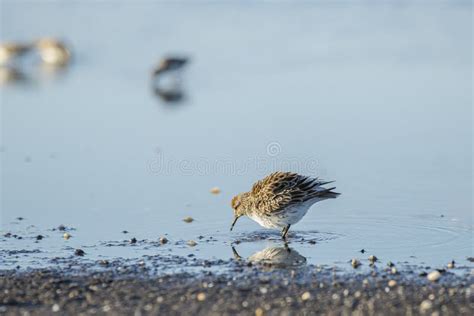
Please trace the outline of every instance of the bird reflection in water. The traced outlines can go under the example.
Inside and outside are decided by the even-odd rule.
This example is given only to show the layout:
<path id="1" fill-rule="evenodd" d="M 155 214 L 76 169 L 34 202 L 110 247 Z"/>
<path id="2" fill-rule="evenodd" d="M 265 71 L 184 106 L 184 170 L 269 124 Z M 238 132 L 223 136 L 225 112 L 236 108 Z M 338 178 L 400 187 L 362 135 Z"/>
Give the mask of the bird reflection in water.
<path id="1" fill-rule="evenodd" d="M 28 76 L 25 73 L 18 69 L 14 67 L 6 66 L 1 66 L 0 69 L 0 86 L 2 86 L 13 83 L 27 83 L 29 80 Z"/>
<path id="2" fill-rule="evenodd" d="M 300 267 L 306 265 L 307 259 L 296 251 L 297 250 L 291 248 L 285 243 L 283 247 L 268 247 L 251 255 L 247 260 L 252 263 L 261 265 L 266 267 L 281 268 L 291 268 Z M 235 260 L 241 260 L 242 258 L 238 253 L 234 246 L 231 247 L 233 252 Z"/>
<path id="3" fill-rule="evenodd" d="M 188 58 L 180 57 L 169 57 L 164 59 L 153 69 L 152 76 L 152 88 L 155 95 L 167 103 L 176 103 L 182 101 L 185 96 L 182 81 L 182 71 L 185 65 L 189 62 Z"/>

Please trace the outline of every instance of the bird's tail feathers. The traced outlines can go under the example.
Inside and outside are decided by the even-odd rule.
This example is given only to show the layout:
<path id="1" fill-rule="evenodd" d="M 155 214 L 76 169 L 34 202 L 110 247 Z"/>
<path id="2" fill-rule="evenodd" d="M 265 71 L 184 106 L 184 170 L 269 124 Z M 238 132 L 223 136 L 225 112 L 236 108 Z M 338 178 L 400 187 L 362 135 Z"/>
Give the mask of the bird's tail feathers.
<path id="1" fill-rule="evenodd" d="M 315 197 L 322 199 L 326 199 L 337 198 L 340 194 L 340 193 L 332 191 L 332 190 L 336 189 L 336 187 L 333 187 L 325 189 L 318 191 L 315 195 Z M 335 181 L 330 181 L 333 182 Z"/>

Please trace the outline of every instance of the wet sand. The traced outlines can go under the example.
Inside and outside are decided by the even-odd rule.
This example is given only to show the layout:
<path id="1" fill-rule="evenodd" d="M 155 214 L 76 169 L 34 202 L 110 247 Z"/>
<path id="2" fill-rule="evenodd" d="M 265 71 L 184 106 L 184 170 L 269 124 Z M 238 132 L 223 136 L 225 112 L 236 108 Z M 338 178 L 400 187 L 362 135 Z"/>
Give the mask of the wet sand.
<path id="1" fill-rule="evenodd" d="M 100 271 L 86 267 L 59 269 L 32 270 L 20 272 L 12 270 L 0 271 L 0 313 L 8 315 L 29 314 L 48 315 L 54 312 L 61 314 L 98 314 L 213 315 L 311 315 L 316 314 L 339 315 L 377 315 L 423 314 L 432 315 L 472 315 L 474 311 L 474 287 L 469 269 L 456 273 L 445 271 L 438 282 L 429 282 L 426 277 L 414 271 L 392 274 L 388 270 L 375 268 L 370 272 L 343 272 L 328 268 L 309 266 L 299 269 L 273 269 L 267 266 L 249 264 L 248 262 L 232 260 L 226 263 L 231 269 L 230 273 L 199 272 L 193 273 L 176 273 L 164 275 L 153 275 L 145 265 L 121 266 L 114 263 Z"/>

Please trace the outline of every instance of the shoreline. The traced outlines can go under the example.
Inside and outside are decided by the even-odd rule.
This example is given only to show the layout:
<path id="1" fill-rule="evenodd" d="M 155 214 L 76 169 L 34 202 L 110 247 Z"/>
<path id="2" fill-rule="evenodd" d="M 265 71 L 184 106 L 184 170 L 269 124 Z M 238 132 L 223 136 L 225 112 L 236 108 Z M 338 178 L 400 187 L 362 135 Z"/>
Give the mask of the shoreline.
<path id="1" fill-rule="evenodd" d="M 25 271 L 0 270 L 0 313 L 7 315 L 29 314 L 38 315 L 48 315 L 54 312 L 62 314 L 123 314 L 146 315 L 151 314 L 178 315 L 182 314 L 209 315 L 235 314 L 242 315 L 264 315 L 325 314 L 331 315 L 348 314 L 364 315 L 383 314 L 472 315 L 474 311 L 474 286 L 472 273 L 466 267 L 463 274 L 446 271 L 436 283 L 417 273 L 391 273 L 385 269 L 374 268 L 371 272 L 338 272 L 334 269 L 314 266 L 284 269 L 235 261 L 230 273 L 217 273 L 210 271 L 156 275 L 147 274 L 147 268 L 136 266 L 122 271 L 115 269 L 96 271 L 85 268 L 79 273 L 75 270 L 50 268 Z"/>

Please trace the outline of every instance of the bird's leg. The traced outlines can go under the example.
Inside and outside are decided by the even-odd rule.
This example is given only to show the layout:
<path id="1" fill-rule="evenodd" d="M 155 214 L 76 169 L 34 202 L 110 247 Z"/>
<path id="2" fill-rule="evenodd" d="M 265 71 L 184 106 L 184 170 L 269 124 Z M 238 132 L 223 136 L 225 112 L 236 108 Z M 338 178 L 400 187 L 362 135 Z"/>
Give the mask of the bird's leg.
<path id="1" fill-rule="evenodd" d="M 286 240 L 289 229 L 291 225 L 287 225 L 282 231 L 282 239 L 285 240 Z"/>

